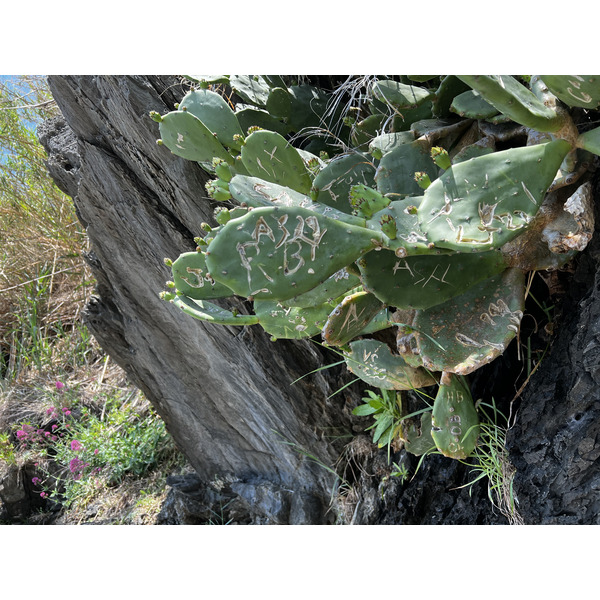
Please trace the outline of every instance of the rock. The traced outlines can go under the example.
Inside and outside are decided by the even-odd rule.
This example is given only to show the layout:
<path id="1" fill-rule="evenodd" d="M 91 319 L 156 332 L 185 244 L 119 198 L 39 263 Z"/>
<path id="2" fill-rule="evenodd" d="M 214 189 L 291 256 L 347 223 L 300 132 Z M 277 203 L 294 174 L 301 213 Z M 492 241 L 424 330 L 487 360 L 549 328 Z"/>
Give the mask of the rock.
<path id="1" fill-rule="evenodd" d="M 355 384 L 334 395 L 350 378 L 339 366 L 292 381 L 338 359 L 317 345 L 302 341 L 271 342 L 260 328 L 217 327 L 192 320 L 157 298 L 170 274 L 162 260 L 192 249 L 202 221 L 212 222 L 212 210 L 203 190 L 207 175 L 198 165 L 173 156 L 166 148 L 157 146 L 158 126 L 147 116 L 151 110 L 164 114 L 183 96 L 185 89 L 176 77 L 110 76 L 53 76 L 48 81 L 65 120 L 48 124 L 42 133 L 53 178 L 72 197 L 93 249 L 87 257 L 97 281 L 97 293 L 84 311 L 90 331 L 152 403 L 196 473 L 184 480 L 171 479 L 172 488 L 160 522 L 201 523 L 217 517 L 231 523 L 329 523 L 334 522 L 416 524 L 507 523 L 507 519 L 490 505 L 485 481 L 458 490 L 473 479 L 469 467 L 439 456 L 428 457 L 412 480 L 404 482 L 392 477 L 385 450 L 356 452 L 350 461 L 355 471 L 336 478 L 330 471 L 347 450 L 347 441 L 371 422 L 351 416 L 351 410 L 359 403 L 363 388 Z M 597 235 L 578 259 L 574 279 L 564 299 L 563 319 L 550 351 L 522 394 L 516 423 L 509 433 L 510 460 L 518 470 L 515 482 L 520 511 L 526 523 L 598 523 L 598 389 L 600 346 L 599 248 Z M 472 378 L 477 397 L 494 397 L 506 406 L 515 394 L 509 374 L 522 367 L 509 352 Z M 412 475 L 419 461 L 395 452 L 393 461 L 408 461 Z M 247 311 L 242 300 L 223 301 L 223 306 Z M 341 505 L 330 506 L 333 489 L 340 492 Z"/>
<path id="2" fill-rule="evenodd" d="M 178 158 L 156 143 L 159 127 L 148 115 L 153 110 L 163 114 L 182 98 L 184 89 L 175 77 L 126 77 L 58 76 L 49 78 L 50 87 L 66 121 L 50 123 L 41 131 L 52 175 L 73 198 L 80 220 L 85 224 L 92 249 L 87 259 L 97 280 L 97 292 L 85 310 L 86 323 L 101 345 L 140 387 L 165 422 L 171 435 L 203 481 L 210 481 L 216 476 L 252 485 L 258 480 L 268 487 L 258 489 L 289 489 L 302 500 L 296 510 L 320 522 L 325 516 L 315 514 L 314 506 L 326 505 L 334 479 L 328 471 L 303 457 L 306 451 L 328 465 L 333 464 L 344 443 L 328 437 L 332 432 L 343 433 L 351 430 L 351 415 L 345 404 L 355 405 L 360 395 L 357 385 L 330 396 L 350 379 L 339 367 L 309 376 L 292 385 L 292 381 L 338 358 L 317 345 L 302 341 L 272 342 L 260 328 L 215 327 L 192 319 L 158 297 L 171 273 L 162 260 L 192 249 L 202 221 L 213 222 L 211 204 L 205 197 L 206 174 L 197 164 Z M 243 312 L 248 310 L 241 300 L 222 303 Z"/>

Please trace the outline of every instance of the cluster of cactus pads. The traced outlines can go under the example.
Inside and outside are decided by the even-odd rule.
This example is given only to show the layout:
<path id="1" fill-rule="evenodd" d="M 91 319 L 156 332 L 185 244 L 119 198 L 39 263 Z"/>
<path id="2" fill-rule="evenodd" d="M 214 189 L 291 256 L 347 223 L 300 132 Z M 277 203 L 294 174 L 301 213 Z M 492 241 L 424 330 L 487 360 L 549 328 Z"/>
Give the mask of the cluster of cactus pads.
<path id="1" fill-rule="evenodd" d="M 594 227 L 589 168 L 600 149 L 600 130 L 589 116 L 600 104 L 600 76 L 511 77 L 507 76 L 417 76 L 355 78 L 332 90 L 280 76 L 225 76 L 200 79 L 172 113 L 151 115 L 159 124 L 161 142 L 174 154 L 198 163 L 213 176 L 206 189 L 215 205 L 216 226 L 202 225 L 204 235 L 196 238 L 197 250 L 166 261 L 174 275 L 162 297 L 197 319 L 221 325 L 261 325 L 274 339 L 322 336 L 323 341 L 343 353 L 349 370 L 368 384 L 384 390 L 407 390 L 439 385 L 432 412 L 425 413 L 420 426 L 399 430 L 407 450 L 418 454 L 434 446 L 444 455 L 461 459 L 473 452 L 478 438 L 478 415 L 464 377 L 499 356 L 518 333 L 524 307 L 527 272 L 559 268 L 587 245 Z M 223 309 L 212 300 L 235 295 L 253 303 L 252 315 Z"/>

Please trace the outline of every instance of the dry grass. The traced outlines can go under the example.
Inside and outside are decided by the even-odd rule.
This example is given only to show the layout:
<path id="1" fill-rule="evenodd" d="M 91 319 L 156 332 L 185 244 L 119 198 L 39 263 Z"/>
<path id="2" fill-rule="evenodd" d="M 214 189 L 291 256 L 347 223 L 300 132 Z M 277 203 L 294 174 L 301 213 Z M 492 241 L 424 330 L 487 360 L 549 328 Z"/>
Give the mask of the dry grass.
<path id="1" fill-rule="evenodd" d="M 22 468 L 37 461 L 57 473 L 67 467 L 54 464 L 42 453 L 20 447 L 14 432 L 25 422 L 40 427 L 49 426 L 48 408 L 52 406 L 77 406 L 78 415 L 88 414 L 101 421 L 110 406 L 122 405 L 132 420 L 156 419 L 147 400 L 127 380 L 125 373 L 103 352 L 82 323 L 82 311 L 93 290 L 93 277 L 83 257 L 88 248 L 88 240 L 76 217 L 71 199 L 55 187 L 44 166 L 45 153 L 37 140 L 31 125 L 54 114 L 56 108 L 42 78 L 24 78 L 16 88 L 0 78 L 0 437 L 3 444 L 0 453 L 14 450 L 15 463 Z M 174 446 L 168 446 L 163 464 L 139 477 L 126 472 L 118 482 L 97 478 L 98 486 L 85 486 L 85 491 L 60 517 L 59 523 L 152 523 L 165 497 L 165 478 L 183 462 Z M 32 516 L 31 523 L 51 522 L 47 515 L 40 514 Z M 70 395 L 57 394 L 56 381 L 65 385 Z"/>

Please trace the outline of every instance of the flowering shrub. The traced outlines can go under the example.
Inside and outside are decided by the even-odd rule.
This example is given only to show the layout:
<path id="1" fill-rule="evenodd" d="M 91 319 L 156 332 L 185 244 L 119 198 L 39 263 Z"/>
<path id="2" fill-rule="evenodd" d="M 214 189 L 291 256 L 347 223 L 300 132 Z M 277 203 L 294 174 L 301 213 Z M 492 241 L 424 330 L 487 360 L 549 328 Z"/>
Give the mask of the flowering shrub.
<path id="1" fill-rule="evenodd" d="M 62 382 L 56 382 L 53 403 L 45 411 L 45 423 L 41 426 L 36 426 L 31 423 L 20 423 L 15 429 L 16 445 L 38 459 L 35 465 L 39 471 L 31 480 L 42 499 L 50 499 L 68 507 L 76 500 L 86 496 L 90 497 L 99 486 L 118 484 L 127 473 L 142 477 L 173 450 L 163 423 L 150 409 L 150 416 L 140 414 L 131 406 L 118 397 L 108 397 L 104 403 L 104 412 L 101 418 L 86 407 L 78 406 L 76 398 Z"/>

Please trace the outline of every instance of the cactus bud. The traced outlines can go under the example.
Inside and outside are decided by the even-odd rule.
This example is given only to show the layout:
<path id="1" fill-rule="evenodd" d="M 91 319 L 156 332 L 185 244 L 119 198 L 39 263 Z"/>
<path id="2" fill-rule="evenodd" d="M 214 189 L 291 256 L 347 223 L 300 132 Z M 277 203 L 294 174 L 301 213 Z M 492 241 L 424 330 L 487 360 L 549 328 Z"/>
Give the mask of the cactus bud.
<path id="1" fill-rule="evenodd" d="M 231 199 L 231 195 L 228 188 L 228 184 L 221 179 L 209 181 L 205 186 L 205 188 L 210 197 L 217 201 L 226 201 Z"/>
<path id="2" fill-rule="evenodd" d="M 374 159 L 379 160 L 383 157 L 383 153 L 381 149 L 374 146 L 370 148 L 370 152 Z"/>
<path id="3" fill-rule="evenodd" d="M 215 157 L 212 162 L 213 166 L 215 169 L 216 174 L 221 181 L 229 183 L 232 179 L 232 175 L 231 170 L 229 166 L 223 159 Z"/>
<path id="4" fill-rule="evenodd" d="M 431 184 L 431 180 L 429 176 L 426 172 L 421 171 L 415 173 L 414 178 L 421 189 L 427 189 Z"/>
<path id="5" fill-rule="evenodd" d="M 383 214 L 380 220 L 380 224 L 382 232 L 390 239 L 396 239 L 397 231 L 397 226 L 395 221 L 391 214 Z"/>
<path id="6" fill-rule="evenodd" d="M 167 281 L 166 283 L 166 287 L 171 288 L 169 289 L 175 288 L 175 283 L 172 281 Z"/>
<path id="7" fill-rule="evenodd" d="M 207 223 L 206 222 L 202 222 L 200 225 L 200 228 L 204 231 L 208 233 L 209 233 L 212 231 L 212 227 Z"/>
<path id="8" fill-rule="evenodd" d="M 431 156 L 437 166 L 445 170 L 451 167 L 451 163 L 449 157 L 448 152 L 444 149 L 440 147 L 431 147 Z"/>
<path id="9" fill-rule="evenodd" d="M 164 144 L 162 139 L 157 139 L 156 141 L 157 145 L 162 146 Z"/>
<path id="10" fill-rule="evenodd" d="M 172 259 L 168 258 L 164 258 L 164 264 L 168 267 L 172 267 L 173 262 Z"/>
<path id="11" fill-rule="evenodd" d="M 227 208 L 223 207 L 217 207 L 214 212 L 215 220 L 221 225 L 225 225 L 231 218 L 230 212 Z"/>
<path id="12" fill-rule="evenodd" d="M 328 161 L 330 158 L 327 152 L 325 151 L 320 151 L 320 152 L 319 156 L 321 160 L 326 161 Z"/>
<path id="13" fill-rule="evenodd" d="M 162 116 L 156 111 L 150 111 L 149 115 L 152 120 L 159 123 L 162 121 Z"/>

